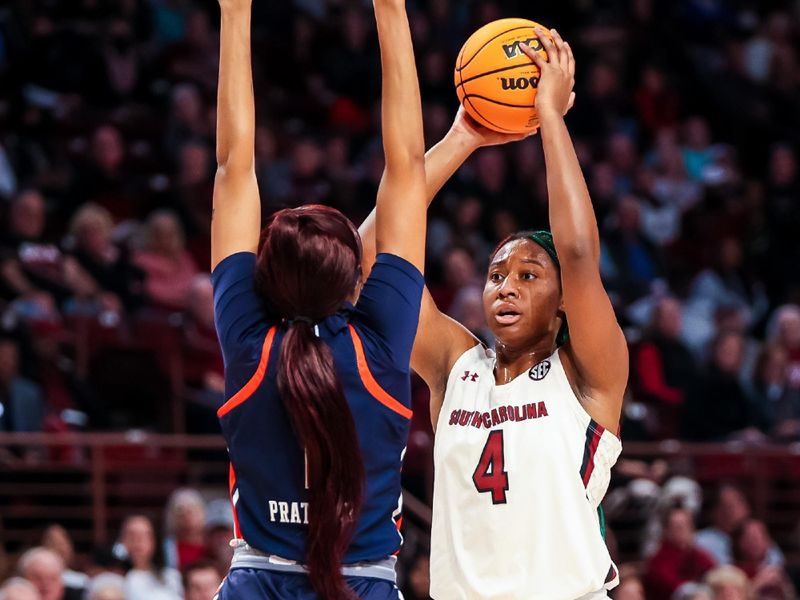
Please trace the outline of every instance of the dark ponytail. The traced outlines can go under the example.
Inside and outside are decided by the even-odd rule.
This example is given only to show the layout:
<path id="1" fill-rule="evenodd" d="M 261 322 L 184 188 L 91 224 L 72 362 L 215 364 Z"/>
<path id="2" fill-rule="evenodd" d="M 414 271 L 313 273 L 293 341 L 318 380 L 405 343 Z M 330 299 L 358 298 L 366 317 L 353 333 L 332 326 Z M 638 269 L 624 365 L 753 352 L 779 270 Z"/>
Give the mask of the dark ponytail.
<path id="1" fill-rule="evenodd" d="M 281 211 L 273 217 L 265 230 L 256 273 L 256 286 L 276 316 L 287 319 L 289 327 L 281 343 L 277 385 L 285 408 L 300 445 L 305 449 L 308 467 L 309 517 L 306 560 L 311 584 L 319 596 L 326 600 L 341 600 L 355 597 L 340 572 L 341 562 L 352 537 L 361 506 L 364 482 L 364 467 L 354 421 L 337 374 L 331 350 L 316 334 L 313 323 L 336 311 L 353 292 L 358 279 L 361 249 L 359 236 L 352 224 L 339 212 L 329 208 L 312 206 Z"/>

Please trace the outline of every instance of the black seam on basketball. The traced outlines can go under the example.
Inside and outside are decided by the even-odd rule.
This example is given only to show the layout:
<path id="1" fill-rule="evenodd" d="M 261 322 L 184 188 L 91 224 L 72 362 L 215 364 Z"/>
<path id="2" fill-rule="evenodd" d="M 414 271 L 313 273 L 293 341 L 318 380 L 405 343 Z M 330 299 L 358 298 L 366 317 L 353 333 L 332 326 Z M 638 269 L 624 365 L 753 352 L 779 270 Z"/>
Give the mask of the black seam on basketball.
<path id="1" fill-rule="evenodd" d="M 488 123 L 497 128 L 509 133 L 520 133 L 513 130 L 508 129 L 498 125 L 484 116 L 475 106 L 470 100 L 468 96 L 465 95 L 464 100 L 468 102 L 477 115 Z"/>
<path id="2" fill-rule="evenodd" d="M 511 28 L 501 32 L 497 34 L 493 37 L 488 40 L 479 48 L 475 52 L 472 57 L 468 60 L 466 64 L 458 66 L 456 70 L 460 71 L 471 63 L 474 59 L 486 46 L 499 37 L 509 32 L 514 31 L 520 29 L 533 29 L 533 27 L 529 25 L 524 26 L 520 26 Z"/>
<path id="3" fill-rule="evenodd" d="M 464 80 L 462 76 L 460 71 L 459 74 L 461 81 L 459 85 L 463 86 L 466 83 L 485 76 L 497 73 L 520 68 L 528 68 L 534 63 L 525 63 L 523 64 L 510 66 L 497 69 L 485 72 L 481 74 L 470 77 Z"/>
<path id="4" fill-rule="evenodd" d="M 463 77 L 461 69 L 457 69 L 457 71 L 460 81 L 459 85 L 463 88 L 464 80 L 463 82 Z M 462 54 L 463 52 L 463 47 L 462 49 Z"/>
<path id="5" fill-rule="evenodd" d="M 535 104 L 531 105 L 523 105 L 511 104 L 502 102 L 477 94 L 465 94 L 464 98 L 467 99 L 473 97 L 479 98 L 499 105 L 515 108 L 535 108 Z"/>
<path id="6" fill-rule="evenodd" d="M 464 51 L 464 47 L 462 47 L 457 57 L 456 64 L 456 72 L 460 72 L 460 64 L 463 59 Z"/>

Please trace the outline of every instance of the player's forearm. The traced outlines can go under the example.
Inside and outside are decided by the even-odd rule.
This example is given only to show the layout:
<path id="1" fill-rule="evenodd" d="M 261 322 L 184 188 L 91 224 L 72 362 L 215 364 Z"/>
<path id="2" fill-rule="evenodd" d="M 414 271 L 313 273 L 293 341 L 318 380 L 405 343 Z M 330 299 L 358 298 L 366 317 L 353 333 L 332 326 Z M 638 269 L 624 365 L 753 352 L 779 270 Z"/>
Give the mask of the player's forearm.
<path id="1" fill-rule="evenodd" d="M 381 53 L 382 73 L 382 135 L 387 173 L 402 177 L 413 169 L 421 167 L 424 156 L 424 144 L 421 103 L 410 30 L 404 0 L 374 0 L 374 7 Z"/>
<path id="2" fill-rule="evenodd" d="M 245 7 L 223 8 L 221 13 L 220 60 L 217 111 L 217 135 L 216 156 L 218 165 L 225 169 L 250 169 L 254 161 L 255 129 L 255 114 L 251 59 L 251 17 L 250 6 Z"/>
<path id="3" fill-rule="evenodd" d="M 556 113 L 540 115 L 541 133 L 546 166 L 550 224 L 555 245 L 563 266 L 574 259 L 598 261 L 600 248 L 597 223 L 589 194 L 572 141 L 562 115 Z"/>
<path id="4" fill-rule="evenodd" d="M 425 154 L 424 165 L 425 169 L 427 206 L 429 206 L 439 191 L 471 154 L 476 148 L 465 137 L 451 131 Z M 376 212 L 374 208 L 369 216 L 365 219 L 359 228 L 363 246 L 362 270 L 366 276 L 375 260 L 375 225 Z"/>

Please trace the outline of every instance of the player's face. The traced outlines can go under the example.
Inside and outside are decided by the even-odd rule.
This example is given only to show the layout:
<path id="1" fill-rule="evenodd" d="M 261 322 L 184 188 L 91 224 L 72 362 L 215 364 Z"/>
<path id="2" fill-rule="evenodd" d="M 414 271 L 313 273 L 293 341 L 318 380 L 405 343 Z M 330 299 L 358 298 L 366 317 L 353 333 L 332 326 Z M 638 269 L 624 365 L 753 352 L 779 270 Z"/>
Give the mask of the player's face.
<path id="1" fill-rule="evenodd" d="M 511 240 L 497 252 L 490 264 L 483 294 L 484 315 L 490 328 L 498 342 L 510 348 L 523 349 L 535 343 L 544 336 L 551 335 L 555 338 L 561 323 L 560 313 L 561 305 L 561 286 L 559 270 L 543 248 L 530 239 Z"/>

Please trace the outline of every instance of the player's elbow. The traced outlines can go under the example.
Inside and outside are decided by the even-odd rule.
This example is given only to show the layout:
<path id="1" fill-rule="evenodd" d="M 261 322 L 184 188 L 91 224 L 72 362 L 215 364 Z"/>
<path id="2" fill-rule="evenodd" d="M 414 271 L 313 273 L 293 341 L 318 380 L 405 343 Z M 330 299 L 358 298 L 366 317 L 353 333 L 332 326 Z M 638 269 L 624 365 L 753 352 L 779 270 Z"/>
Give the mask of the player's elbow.
<path id="1" fill-rule="evenodd" d="M 242 150 L 228 149 L 218 149 L 216 154 L 217 170 L 218 174 L 227 174 L 251 172 L 254 168 L 255 160 L 254 153 Z"/>
<path id="2" fill-rule="evenodd" d="M 560 241 L 557 245 L 557 251 L 560 263 L 575 263 L 599 265 L 600 253 L 599 243 L 594 239 L 589 236 L 575 237 L 565 242 Z"/>
<path id="3" fill-rule="evenodd" d="M 397 152 L 387 153 L 386 160 L 386 169 L 387 173 L 395 174 L 401 177 L 413 177 L 420 174 L 424 177 L 425 159 L 424 150 L 421 146 L 419 149 L 415 148 L 408 148 Z"/>

